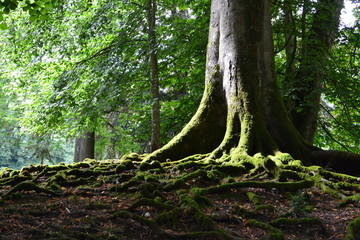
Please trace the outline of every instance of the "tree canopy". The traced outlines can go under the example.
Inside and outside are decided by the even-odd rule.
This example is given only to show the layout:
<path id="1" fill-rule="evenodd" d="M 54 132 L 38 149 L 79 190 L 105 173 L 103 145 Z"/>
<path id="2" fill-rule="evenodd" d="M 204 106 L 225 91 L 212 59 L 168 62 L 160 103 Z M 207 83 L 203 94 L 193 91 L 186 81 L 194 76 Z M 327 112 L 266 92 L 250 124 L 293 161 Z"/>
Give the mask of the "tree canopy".
<path id="1" fill-rule="evenodd" d="M 84 132 L 96 129 L 97 141 L 97 158 L 119 157 L 129 151 L 149 152 L 151 99 L 150 90 L 146 22 L 145 1 L 92 1 L 88 2 L 76 1 L 3 1 L 2 6 L 1 23 L 4 29 L 1 34 L 2 42 L 1 50 L 3 71 L 1 77 L 4 83 L 3 94 L 8 105 L 4 106 L 4 115 L 13 116 L 12 125 L 21 132 L 42 138 L 56 135 L 64 139 L 72 139 Z M 208 1 L 157 1 L 156 28 L 158 43 L 161 114 L 161 141 L 163 145 L 179 132 L 195 111 L 201 96 L 205 67 L 205 53 L 210 6 Z M 337 32 L 332 50 L 326 53 L 327 57 L 323 70 L 321 103 L 318 107 L 317 129 L 314 142 L 319 147 L 359 152 L 358 88 L 356 50 L 357 52 L 357 22 L 352 26 L 341 27 Z M 289 82 L 289 56 L 290 36 L 295 45 L 293 49 L 295 56 L 293 60 L 294 72 L 300 65 L 304 42 L 311 33 L 318 3 L 309 1 L 304 9 L 302 2 L 277 1 L 271 6 L 272 12 L 277 77 L 286 106 L 296 112 L 306 105 L 312 106 L 311 102 L 295 104 L 295 93 L 300 86 Z M 289 11 L 292 15 L 291 23 L 287 18 Z"/>

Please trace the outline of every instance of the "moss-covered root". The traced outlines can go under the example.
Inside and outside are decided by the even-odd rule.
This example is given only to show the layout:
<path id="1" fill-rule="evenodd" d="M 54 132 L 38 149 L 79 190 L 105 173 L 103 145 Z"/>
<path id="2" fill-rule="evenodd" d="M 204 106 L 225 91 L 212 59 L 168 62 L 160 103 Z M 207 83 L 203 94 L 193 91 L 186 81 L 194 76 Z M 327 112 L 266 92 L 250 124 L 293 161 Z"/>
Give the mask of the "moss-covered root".
<path id="1" fill-rule="evenodd" d="M 54 192 L 50 190 L 43 188 L 40 187 L 34 183 L 30 181 L 25 181 L 27 182 L 22 182 L 18 184 L 8 191 L 7 193 L 3 194 L 3 197 L 8 197 L 17 192 L 26 191 L 35 191 L 41 193 L 45 193 L 53 196 L 57 196 L 58 195 Z"/>
<path id="2" fill-rule="evenodd" d="M 317 218 L 300 218 L 296 219 L 284 218 L 279 218 L 269 223 L 271 226 L 275 227 L 279 227 L 283 225 L 299 225 L 303 224 L 311 226 L 314 225 L 318 225 L 322 230 L 324 234 L 329 235 L 329 231 L 328 230 L 321 220 Z"/>
<path id="3" fill-rule="evenodd" d="M 355 220 L 351 221 L 346 228 L 347 234 L 346 232 L 345 240 L 356 240 L 360 239 L 360 216 L 358 216 Z"/>
<path id="4" fill-rule="evenodd" d="M 261 228 L 265 230 L 267 232 L 267 236 L 266 239 L 269 240 L 282 240 L 284 239 L 284 235 L 282 231 L 266 223 L 255 220 L 254 219 L 250 219 L 248 222 L 249 225 L 255 227 Z"/>
<path id="5" fill-rule="evenodd" d="M 217 186 L 204 189 L 202 189 L 202 194 L 212 194 L 224 192 L 229 191 L 234 188 L 247 188 L 245 187 L 261 188 L 269 190 L 275 188 L 282 192 L 295 192 L 301 189 L 312 187 L 314 185 L 314 181 L 304 180 L 303 181 L 285 182 L 270 182 L 250 181 L 236 182 L 228 183 Z"/>

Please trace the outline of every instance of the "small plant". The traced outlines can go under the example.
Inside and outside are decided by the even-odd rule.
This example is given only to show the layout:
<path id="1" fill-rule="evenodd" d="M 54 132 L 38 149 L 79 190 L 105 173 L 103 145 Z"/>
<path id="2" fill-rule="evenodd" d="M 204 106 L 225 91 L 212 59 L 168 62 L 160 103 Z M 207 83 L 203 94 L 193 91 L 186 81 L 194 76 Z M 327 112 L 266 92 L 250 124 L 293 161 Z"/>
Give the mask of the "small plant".
<path id="1" fill-rule="evenodd" d="M 303 194 L 304 193 L 298 192 L 297 194 L 293 195 L 291 201 L 290 205 L 291 207 L 290 214 L 295 216 L 296 217 L 304 217 L 308 216 L 309 212 L 311 212 L 312 207 L 308 205 L 306 199 Z"/>

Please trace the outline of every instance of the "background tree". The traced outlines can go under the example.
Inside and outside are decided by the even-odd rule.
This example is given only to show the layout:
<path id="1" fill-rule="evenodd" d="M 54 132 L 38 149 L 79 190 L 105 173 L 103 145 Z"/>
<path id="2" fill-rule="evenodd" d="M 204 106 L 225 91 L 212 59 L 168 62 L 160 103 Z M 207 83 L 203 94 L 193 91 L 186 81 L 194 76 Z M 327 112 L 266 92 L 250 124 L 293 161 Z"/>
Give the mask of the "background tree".
<path id="1" fill-rule="evenodd" d="M 358 152 L 359 146 L 356 135 L 358 120 L 350 116 L 359 110 L 351 103 L 358 100 L 351 96 L 358 91 L 353 83 L 357 81 L 356 76 L 349 74 L 348 65 L 352 65 L 351 57 L 339 54 L 337 49 L 341 44 L 345 27 L 338 28 L 342 1 L 319 1 L 315 2 L 305 1 L 300 2 L 294 1 L 278 1 L 273 5 L 274 35 L 276 55 L 276 71 L 283 97 L 290 115 L 298 129 L 309 143 L 313 143 L 318 146 L 336 149 Z M 331 112 L 333 108 L 341 109 L 346 105 L 349 127 L 343 128 L 347 124 L 334 119 L 339 113 Z M 342 129 L 343 138 L 339 135 L 335 138 L 332 134 L 335 128 Z M 343 99 L 342 104 L 335 103 L 334 99 Z M 345 91 L 347 96 L 341 97 Z M 331 121 L 332 129 L 328 128 Z M 320 116 L 317 115 L 320 110 Z"/>

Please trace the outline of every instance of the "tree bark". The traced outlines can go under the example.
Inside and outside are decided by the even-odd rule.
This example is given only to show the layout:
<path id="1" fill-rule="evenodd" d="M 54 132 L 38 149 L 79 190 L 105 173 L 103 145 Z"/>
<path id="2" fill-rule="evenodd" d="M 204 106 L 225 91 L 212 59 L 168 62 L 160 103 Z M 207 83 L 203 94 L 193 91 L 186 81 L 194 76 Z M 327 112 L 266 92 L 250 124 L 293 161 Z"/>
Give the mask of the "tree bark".
<path id="1" fill-rule="evenodd" d="M 284 82 L 286 94 L 287 96 L 290 91 L 288 84 L 294 82 L 296 73 L 295 69 L 295 61 L 297 46 L 296 31 L 297 31 L 294 18 L 292 9 L 293 1 L 289 0 L 285 0 L 282 7 L 284 14 L 285 39 L 286 66 L 285 75 L 285 80 Z M 291 101 L 285 97 L 285 104 L 288 109 L 292 109 Z"/>
<path id="2" fill-rule="evenodd" d="M 87 132 L 81 136 L 76 139 L 75 143 L 74 162 L 80 162 L 87 158 L 94 159 L 95 151 L 95 133 L 93 132 Z"/>
<path id="3" fill-rule="evenodd" d="M 162 160 L 169 158 L 174 160 L 198 153 L 209 153 L 208 160 L 217 159 L 225 154 L 231 157 L 231 161 L 240 161 L 242 155 L 253 155 L 260 152 L 263 156 L 274 155 L 279 151 L 289 153 L 296 159 L 301 159 L 306 166 L 315 162 L 323 165 L 327 163 L 322 161 L 328 153 L 306 143 L 291 122 L 281 99 L 275 76 L 274 56 L 269 1 L 225 0 L 212 0 L 207 58 L 205 88 L 204 94 L 198 110 L 192 119 L 178 135 L 162 148 L 149 155 L 145 160 L 157 159 Z"/>
<path id="4" fill-rule="evenodd" d="M 322 84 L 324 76 L 324 67 L 328 57 L 328 52 L 331 51 L 338 29 L 340 16 L 343 5 L 343 0 L 320 0 L 317 4 L 313 23 L 308 36 L 303 39 L 302 57 L 299 70 L 295 79 L 291 85 L 294 90 L 292 95 L 295 100 L 293 108 L 291 112 L 291 118 L 295 126 L 301 135 L 311 144 L 313 143 L 315 134 L 316 133 L 318 112 L 320 108 L 320 98 L 322 90 Z"/>
<path id="5" fill-rule="evenodd" d="M 149 55 L 150 71 L 150 75 L 151 95 L 153 103 L 152 102 L 151 127 L 152 131 L 151 142 L 151 151 L 154 151 L 160 148 L 160 100 L 159 87 L 158 66 L 157 53 L 156 28 L 155 30 L 156 24 L 156 0 L 147 0 L 148 34 Z"/>

